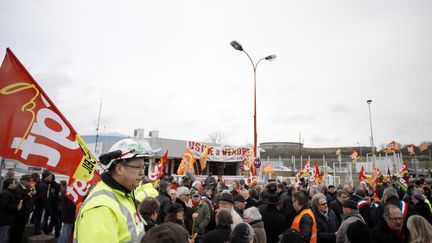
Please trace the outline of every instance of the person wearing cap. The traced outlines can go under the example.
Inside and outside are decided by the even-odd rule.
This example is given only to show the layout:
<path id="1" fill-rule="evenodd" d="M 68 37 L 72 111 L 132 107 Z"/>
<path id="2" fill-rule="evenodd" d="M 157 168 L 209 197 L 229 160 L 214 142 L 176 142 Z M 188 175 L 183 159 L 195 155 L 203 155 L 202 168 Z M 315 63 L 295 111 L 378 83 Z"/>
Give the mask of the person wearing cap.
<path id="1" fill-rule="evenodd" d="M 106 171 L 101 174 L 101 180 L 90 192 L 79 211 L 75 224 L 74 235 L 74 242 L 80 243 L 81 242 L 139 242 L 143 235 L 145 234 L 143 220 L 138 211 L 135 202 L 134 190 L 139 184 L 143 178 L 144 174 L 144 157 L 147 156 L 143 151 L 143 145 L 132 139 L 125 139 L 119 141 L 112 146 L 108 153 L 102 154 L 99 158 Z"/>
<path id="2" fill-rule="evenodd" d="M 34 198 L 34 206 L 35 206 L 33 214 L 35 227 L 34 231 L 34 235 L 39 235 L 43 233 L 41 229 L 47 231 L 47 227 L 46 222 L 42 222 L 43 220 L 41 216 L 50 215 L 52 210 L 51 207 L 51 202 L 49 197 L 51 188 L 52 174 L 50 171 L 46 170 L 42 172 L 42 177 L 41 181 L 37 184 L 36 191 Z"/>
<path id="3" fill-rule="evenodd" d="M 238 195 L 233 198 L 234 204 L 234 209 L 239 215 L 239 216 L 243 218 L 243 213 L 245 209 L 246 205 L 245 202 L 246 202 L 245 198 L 241 195 Z"/>
<path id="4" fill-rule="evenodd" d="M 21 176 L 20 180 L 15 189 L 14 194 L 17 202 L 22 201 L 22 206 L 21 210 L 20 210 L 15 213 L 15 217 L 13 225 L 11 231 L 10 242 L 22 242 L 22 233 L 29 219 L 30 214 L 33 212 L 34 203 L 33 202 L 33 197 L 36 193 L 36 190 L 32 187 L 31 183 L 32 179 L 30 174 L 26 174 Z"/>
<path id="5" fill-rule="evenodd" d="M 357 221 L 361 221 L 363 224 L 367 224 L 359 212 L 357 202 L 356 202 L 352 200 L 347 200 L 342 203 L 343 211 L 343 220 L 341 225 L 336 233 L 336 243 L 348 243 L 350 242 L 347 237 L 346 233 L 348 228 L 350 224 Z"/>
<path id="6" fill-rule="evenodd" d="M 242 219 L 238 214 L 233 208 L 233 196 L 229 193 L 223 193 L 218 197 L 217 202 L 218 208 L 223 208 L 228 210 L 231 214 L 233 220 L 233 224 L 231 225 L 231 229 L 232 229 L 238 224 L 244 221 Z"/>
<path id="7" fill-rule="evenodd" d="M 259 211 L 262 216 L 262 220 L 264 223 L 264 230 L 265 228 L 267 242 L 271 243 L 272 242 L 276 242 L 279 240 L 278 237 L 288 226 L 286 220 L 283 215 L 279 210 L 280 204 L 280 198 L 278 194 L 267 191 L 266 190 L 267 194 L 262 201 L 263 204 L 258 207 Z"/>
<path id="8" fill-rule="evenodd" d="M 312 210 L 308 206 L 308 198 L 304 192 L 295 192 L 293 195 L 293 207 L 297 212 L 297 216 L 295 217 L 291 227 L 297 230 L 303 235 L 307 242 L 313 243 L 317 243 L 317 225 L 315 217 Z"/>
<path id="9" fill-rule="evenodd" d="M 413 208 L 413 215 L 418 215 L 422 216 L 430 223 L 432 223 L 432 219 L 431 208 L 425 202 L 425 198 L 423 194 L 420 190 L 422 190 L 423 189 L 419 189 L 415 190 L 411 197 L 414 205 Z"/>
<path id="10" fill-rule="evenodd" d="M 199 191 L 192 189 L 190 193 L 190 195 L 192 199 L 192 207 L 193 211 L 192 218 L 192 222 L 193 222 L 191 235 L 192 235 L 197 232 L 197 236 L 194 241 L 198 243 L 203 241 L 203 238 L 205 234 L 205 230 L 207 225 L 209 224 L 211 216 L 210 214 L 210 210 L 208 204 L 201 200 L 201 197 Z"/>
<path id="11" fill-rule="evenodd" d="M 184 222 L 184 211 L 183 206 L 177 203 L 175 203 L 171 205 L 169 209 L 166 217 L 164 222 L 172 222 L 182 226 L 183 228 L 187 230 L 185 225 Z"/>

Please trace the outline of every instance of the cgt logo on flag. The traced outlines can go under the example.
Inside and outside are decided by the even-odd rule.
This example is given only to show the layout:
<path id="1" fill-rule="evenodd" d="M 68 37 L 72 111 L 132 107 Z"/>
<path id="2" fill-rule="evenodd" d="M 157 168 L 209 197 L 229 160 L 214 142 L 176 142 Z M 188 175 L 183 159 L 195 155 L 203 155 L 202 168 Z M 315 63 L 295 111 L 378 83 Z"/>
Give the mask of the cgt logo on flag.
<path id="1" fill-rule="evenodd" d="M 8 47 L 0 72 L 0 125 L 0 156 L 16 160 L 28 165 L 42 167 L 58 173 L 70 176 L 83 181 L 87 181 L 91 179 L 96 166 L 96 161 L 91 154 L 87 146 L 57 108 L 23 66 Z"/>

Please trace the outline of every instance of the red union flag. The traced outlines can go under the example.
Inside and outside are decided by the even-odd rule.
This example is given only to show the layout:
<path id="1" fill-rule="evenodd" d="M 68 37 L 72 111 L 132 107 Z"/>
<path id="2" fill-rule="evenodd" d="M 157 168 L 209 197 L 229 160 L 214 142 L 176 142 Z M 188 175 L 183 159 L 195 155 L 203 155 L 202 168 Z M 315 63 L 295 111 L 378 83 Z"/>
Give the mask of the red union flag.
<path id="1" fill-rule="evenodd" d="M 408 144 L 410 145 L 406 145 L 406 147 L 408 151 L 409 155 L 415 155 L 415 151 L 414 146 L 413 144 Z"/>
<path id="2" fill-rule="evenodd" d="M 41 88 L 15 56 L 8 47 L 0 71 L 0 156 L 19 161 L 27 165 L 41 167 L 85 182 L 93 178 L 93 174 L 97 164 L 85 143 Z"/>
<path id="3" fill-rule="evenodd" d="M 168 155 L 168 150 L 167 150 L 162 157 L 160 161 L 159 161 L 157 165 L 158 171 L 158 179 L 162 179 L 164 176 L 166 168 L 166 164 Z"/>
<path id="4" fill-rule="evenodd" d="M 360 158 L 360 155 L 356 152 L 358 151 L 352 150 L 352 152 L 350 156 L 352 161 L 353 162 L 354 162 Z"/>

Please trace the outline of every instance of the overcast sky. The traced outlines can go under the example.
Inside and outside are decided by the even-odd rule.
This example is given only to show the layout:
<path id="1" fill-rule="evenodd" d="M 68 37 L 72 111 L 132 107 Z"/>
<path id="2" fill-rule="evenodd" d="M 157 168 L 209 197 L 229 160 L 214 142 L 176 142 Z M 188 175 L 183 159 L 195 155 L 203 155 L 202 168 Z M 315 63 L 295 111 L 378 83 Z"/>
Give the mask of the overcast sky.
<path id="1" fill-rule="evenodd" d="M 247 55 L 233 49 L 229 44 L 232 40 L 238 40 L 255 61 L 270 54 L 277 54 L 277 59 L 272 62 L 262 61 L 257 68 L 257 117 L 259 142 L 298 142 L 300 132 L 306 147 L 369 146 L 370 131 L 367 99 L 372 99 L 371 109 L 375 145 L 395 141 L 405 144 L 432 140 L 432 1 L 363 0 L 359 1 L 287 1 L 226 0 L 212 1 L 197 0 L 193 1 L 25 1 L 0 1 L 0 56 L 4 56 L 6 47 L 10 47 L 56 105 L 81 135 L 94 134 L 102 95 L 101 132 L 116 132 L 133 135 L 133 129 L 159 130 L 160 137 L 186 140 L 207 141 L 209 133 L 221 131 L 230 145 L 242 145 L 253 142 L 253 70 Z"/>

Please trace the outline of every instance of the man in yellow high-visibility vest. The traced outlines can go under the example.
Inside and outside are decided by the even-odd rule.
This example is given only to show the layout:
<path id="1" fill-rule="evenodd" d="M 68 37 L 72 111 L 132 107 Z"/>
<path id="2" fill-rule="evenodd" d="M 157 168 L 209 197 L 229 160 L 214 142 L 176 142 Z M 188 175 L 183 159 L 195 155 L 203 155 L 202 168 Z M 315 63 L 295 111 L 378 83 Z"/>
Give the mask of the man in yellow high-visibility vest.
<path id="1" fill-rule="evenodd" d="M 147 155 L 143 152 L 143 146 L 133 139 L 124 139 L 113 145 L 109 152 L 101 155 L 99 159 L 102 164 L 105 165 L 107 171 L 101 175 L 102 180 L 93 188 L 84 202 L 75 223 L 74 242 L 84 243 L 91 242 L 139 242 L 144 234 L 144 222 L 137 209 L 135 201 L 134 190 L 139 184 L 143 178 L 144 174 L 144 159 Z"/>

